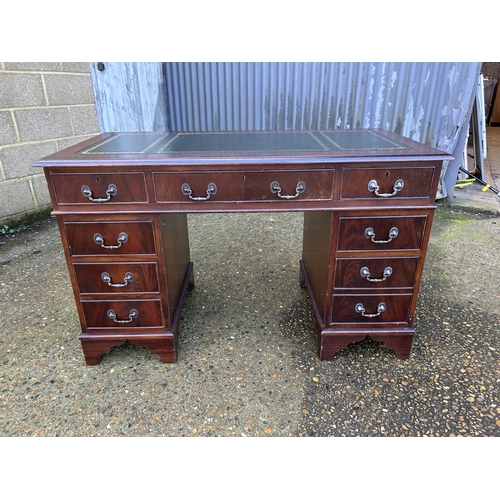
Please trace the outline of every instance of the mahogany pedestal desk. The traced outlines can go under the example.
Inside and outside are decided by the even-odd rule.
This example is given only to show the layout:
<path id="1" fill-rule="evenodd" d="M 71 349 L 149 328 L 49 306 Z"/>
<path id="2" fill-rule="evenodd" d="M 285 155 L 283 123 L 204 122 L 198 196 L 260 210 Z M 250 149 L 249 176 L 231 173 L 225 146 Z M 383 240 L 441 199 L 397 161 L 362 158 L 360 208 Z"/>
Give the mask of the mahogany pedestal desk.
<path id="1" fill-rule="evenodd" d="M 443 162 L 453 158 L 446 153 L 383 130 L 324 130 L 318 131 L 218 132 L 177 133 L 106 133 L 37 161 L 34 166 L 43 167 L 62 239 L 82 330 L 80 338 L 87 365 L 98 364 L 101 356 L 124 341 L 143 346 L 160 355 L 163 362 L 176 362 L 179 316 L 186 292 L 193 284 L 193 265 L 190 260 L 187 213 L 293 211 L 304 211 L 303 254 L 300 263 L 300 282 L 308 288 L 318 327 L 319 359 L 330 360 L 339 349 L 368 336 L 394 350 L 399 358 L 409 358 L 414 332 L 412 324 L 435 205 L 435 198 Z"/>

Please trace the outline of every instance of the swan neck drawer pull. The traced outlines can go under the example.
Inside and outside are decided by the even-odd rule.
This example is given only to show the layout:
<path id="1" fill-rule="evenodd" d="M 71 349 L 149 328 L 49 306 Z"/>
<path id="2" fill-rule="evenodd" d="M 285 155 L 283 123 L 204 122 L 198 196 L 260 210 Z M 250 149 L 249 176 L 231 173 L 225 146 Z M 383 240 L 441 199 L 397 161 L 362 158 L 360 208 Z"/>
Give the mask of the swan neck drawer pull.
<path id="1" fill-rule="evenodd" d="M 368 227 L 365 231 L 365 237 L 371 240 L 373 243 L 382 244 L 388 243 L 398 236 L 398 229 L 395 227 L 391 228 L 389 232 L 388 239 L 386 240 L 375 240 L 375 233 L 373 229 L 374 228 Z"/>
<path id="2" fill-rule="evenodd" d="M 362 303 L 360 303 L 356 304 L 355 309 L 356 313 L 358 313 L 365 317 L 366 317 L 370 318 L 379 316 L 382 313 L 386 310 L 386 306 L 384 302 L 380 303 L 379 302 L 377 309 L 377 313 L 370 314 L 366 313 L 365 314 L 365 309 Z"/>
<path id="3" fill-rule="evenodd" d="M 196 201 L 205 201 L 209 200 L 211 196 L 216 194 L 217 192 L 217 187 L 215 183 L 209 183 L 206 192 L 207 196 L 205 197 L 193 197 L 192 195 L 192 191 L 189 184 L 188 183 L 184 183 L 181 187 L 182 193 L 190 198 L 191 200 Z"/>
<path id="4" fill-rule="evenodd" d="M 360 269 L 360 273 L 362 277 L 366 278 L 367 281 L 372 282 L 382 282 L 392 275 L 392 268 L 388 266 L 384 269 L 382 278 L 370 278 L 370 272 L 368 267 L 363 267 Z"/>
<path id="5" fill-rule="evenodd" d="M 128 241 L 128 236 L 125 232 L 121 232 L 118 237 L 117 240 L 118 245 L 105 245 L 103 237 L 98 233 L 94 234 L 93 238 L 95 243 L 98 244 L 103 248 L 108 249 L 117 249 L 121 247 L 122 245 Z"/>
<path id="6" fill-rule="evenodd" d="M 281 189 L 280 185 L 278 181 L 273 181 L 270 186 L 270 188 L 271 192 L 277 194 L 279 198 L 284 199 L 292 199 L 297 198 L 300 194 L 304 193 L 306 189 L 306 185 L 304 181 L 300 181 L 297 183 L 295 195 L 282 195 L 281 193 Z"/>
<path id="7" fill-rule="evenodd" d="M 404 181 L 401 179 L 396 180 L 394 184 L 392 193 L 379 193 L 379 187 L 377 181 L 373 179 L 373 180 L 369 181 L 367 188 L 368 188 L 368 191 L 374 193 L 376 196 L 384 198 L 391 197 L 395 196 L 398 192 L 402 190 L 404 186 Z"/>
<path id="8" fill-rule="evenodd" d="M 106 202 L 110 200 L 112 196 L 116 196 L 117 192 L 117 187 L 113 184 L 109 184 L 109 185 L 106 191 L 106 198 L 94 198 L 91 189 L 86 185 L 81 186 L 81 191 L 83 195 L 93 202 L 100 203 Z"/>
<path id="9" fill-rule="evenodd" d="M 111 309 L 107 311 L 107 314 L 108 318 L 112 319 L 116 323 L 124 324 L 122 323 L 129 323 L 138 318 L 139 316 L 138 311 L 135 309 L 131 309 L 129 315 L 129 319 L 127 320 L 121 320 L 117 319 L 117 316 L 114 310 Z"/>
<path id="10" fill-rule="evenodd" d="M 126 286 L 134 280 L 134 276 L 131 272 L 127 272 L 124 277 L 124 282 L 122 283 L 112 283 L 111 280 L 109 273 L 105 272 L 104 271 L 101 275 L 101 279 L 110 286 L 113 287 L 124 287 Z"/>

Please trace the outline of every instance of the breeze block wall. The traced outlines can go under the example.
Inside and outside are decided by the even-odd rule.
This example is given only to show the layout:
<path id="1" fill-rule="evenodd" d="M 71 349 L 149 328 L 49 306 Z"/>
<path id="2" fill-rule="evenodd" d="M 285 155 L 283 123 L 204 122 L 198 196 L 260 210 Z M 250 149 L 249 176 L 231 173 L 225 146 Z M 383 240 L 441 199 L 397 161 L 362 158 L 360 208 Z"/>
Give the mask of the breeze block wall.
<path id="1" fill-rule="evenodd" d="M 99 133 L 89 62 L 0 62 L 0 223 L 13 219 L 50 207 L 50 201 L 42 169 L 36 169 L 31 166 L 34 161 L 79 142 Z"/>

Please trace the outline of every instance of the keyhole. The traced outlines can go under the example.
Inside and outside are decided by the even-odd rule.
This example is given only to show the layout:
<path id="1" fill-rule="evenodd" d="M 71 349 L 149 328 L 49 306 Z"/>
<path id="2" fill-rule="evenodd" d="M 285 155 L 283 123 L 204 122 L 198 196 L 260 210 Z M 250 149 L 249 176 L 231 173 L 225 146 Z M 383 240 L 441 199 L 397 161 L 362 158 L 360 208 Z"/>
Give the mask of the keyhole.
<path id="1" fill-rule="evenodd" d="M 95 180 L 98 185 L 100 182 L 100 178 L 98 177 L 96 177 Z"/>
<path id="2" fill-rule="evenodd" d="M 246 178 L 245 174 L 244 176 L 243 174 L 242 177 L 241 176 L 243 182 L 245 182 Z"/>
<path id="3" fill-rule="evenodd" d="M 388 178 L 390 174 L 389 172 L 386 172 L 386 178 Z"/>

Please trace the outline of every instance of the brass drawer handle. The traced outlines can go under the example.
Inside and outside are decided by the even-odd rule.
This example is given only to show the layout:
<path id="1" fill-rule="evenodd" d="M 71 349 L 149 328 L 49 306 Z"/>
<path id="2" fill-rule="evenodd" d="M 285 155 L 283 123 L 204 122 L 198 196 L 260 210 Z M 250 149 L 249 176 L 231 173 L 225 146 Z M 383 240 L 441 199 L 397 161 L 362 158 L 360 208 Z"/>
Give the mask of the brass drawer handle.
<path id="1" fill-rule="evenodd" d="M 211 196 L 216 194 L 217 192 L 217 187 L 215 183 L 209 183 L 208 186 L 206 193 L 208 195 L 205 197 L 193 197 L 192 195 L 192 191 L 188 183 L 184 183 L 181 187 L 182 193 L 187 196 L 192 200 L 197 201 L 204 201 L 209 200 Z"/>
<path id="2" fill-rule="evenodd" d="M 135 309 L 131 309 L 129 315 L 129 319 L 127 320 L 118 320 L 116 314 L 114 310 L 111 309 L 107 311 L 107 314 L 108 318 L 112 319 L 116 323 L 124 324 L 122 323 L 129 323 L 138 318 L 139 316 L 138 311 Z"/>
<path id="3" fill-rule="evenodd" d="M 382 282 L 392 275 L 392 268 L 388 266 L 384 269 L 382 278 L 370 278 L 370 272 L 368 267 L 363 267 L 360 269 L 360 273 L 362 277 L 366 278 L 367 281 L 372 282 Z"/>
<path id="4" fill-rule="evenodd" d="M 118 245 L 106 245 L 105 246 L 103 237 L 98 233 L 94 234 L 93 238 L 95 243 L 100 245 L 102 248 L 109 249 L 117 249 L 121 247 L 124 242 L 125 244 L 128 240 L 128 236 L 126 233 L 122 232 L 118 235 L 120 236 L 117 239 Z"/>
<path id="5" fill-rule="evenodd" d="M 358 303 L 355 307 L 355 311 L 365 317 L 366 317 L 370 318 L 379 316 L 380 314 L 386 310 L 386 306 L 384 302 L 380 303 L 379 302 L 377 309 L 377 313 L 371 314 L 369 314 L 365 313 L 365 309 L 362 303 Z"/>
<path id="6" fill-rule="evenodd" d="M 113 184 L 109 184 L 108 188 L 106 191 L 106 198 L 93 198 L 93 194 L 91 190 L 86 184 L 81 187 L 81 191 L 83 195 L 93 202 L 100 203 L 106 202 L 110 200 L 112 196 L 116 196 L 117 192 L 117 187 Z"/>
<path id="7" fill-rule="evenodd" d="M 104 271 L 101 275 L 101 279 L 110 286 L 113 287 L 124 287 L 126 286 L 134 280 L 134 276 L 131 272 L 127 272 L 124 277 L 124 283 L 112 283 L 111 280 L 109 273 L 105 272 Z"/>
<path id="8" fill-rule="evenodd" d="M 377 181 L 373 179 L 369 182 L 367 187 L 369 192 L 373 192 L 376 196 L 386 198 L 395 196 L 398 192 L 402 190 L 404 186 L 404 181 L 401 179 L 396 180 L 395 184 L 394 184 L 392 193 L 379 193 L 379 187 Z"/>
<path id="9" fill-rule="evenodd" d="M 381 244 L 388 243 L 398 236 L 398 229 L 395 227 L 391 228 L 389 232 L 388 239 L 386 240 L 375 240 L 375 233 L 373 229 L 374 228 L 368 227 L 365 231 L 365 237 L 369 239 L 374 243 Z"/>
<path id="10" fill-rule="evenodd" d="M 295 195 L 282 195 L 281 193 L 281 189 L 280 185 L 278 181 L 273 181 L 270 186 L 270 188 L 271 192 L 277 194 L 279 198 L 284 199 L 292 199 L 297 198 L 300 194 L 304 193 L 306 189 L 306 185 L 304 181 L 300 181 L 297 183 Z"/>

